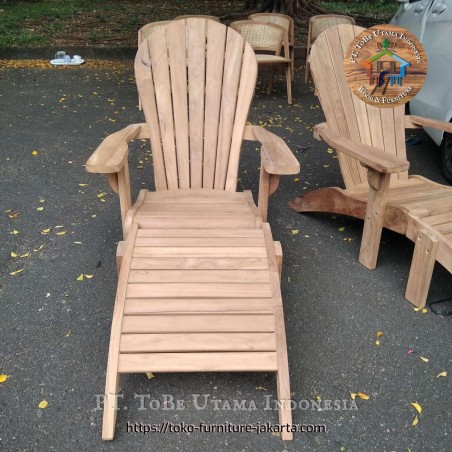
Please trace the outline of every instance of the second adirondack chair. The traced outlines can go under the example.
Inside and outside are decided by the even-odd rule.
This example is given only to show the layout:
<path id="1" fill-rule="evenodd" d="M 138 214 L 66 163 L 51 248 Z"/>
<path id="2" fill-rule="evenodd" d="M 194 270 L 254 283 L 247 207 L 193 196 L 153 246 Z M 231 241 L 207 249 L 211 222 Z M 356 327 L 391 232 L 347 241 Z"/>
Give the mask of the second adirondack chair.
<path id="1" fill-rule="evenodd" d="M 298 212 L 331 212 L 365 219 L 359 261 L 369 269 L 375 269 L 383 226 L 404 235 L 416 243 L 405 297 L 420 308 L 425 305 L 435 260 L 452 273 L 452 187 L 438 184 L 420 176 L 408 176 L 409 163 L 406 159 L 405 128 L 429 127 L 452 132 L 452 124 L 405 114 L 405 105 L 382 109 L 367 104 L 356 97 L 347 84 L 343 68 L 343 57 L 350 43 L 364 28 L 344 24 L 329 28 L 318 37 L 313 46 L 310 58 L 313 78 L 326 121 L 314 127 L 314 137 L 323 140 L 336 150 L 344 182 L 345 189 L 336 187 L 324 188 L 305 194 L 291 201 L 290 206 Z"/>

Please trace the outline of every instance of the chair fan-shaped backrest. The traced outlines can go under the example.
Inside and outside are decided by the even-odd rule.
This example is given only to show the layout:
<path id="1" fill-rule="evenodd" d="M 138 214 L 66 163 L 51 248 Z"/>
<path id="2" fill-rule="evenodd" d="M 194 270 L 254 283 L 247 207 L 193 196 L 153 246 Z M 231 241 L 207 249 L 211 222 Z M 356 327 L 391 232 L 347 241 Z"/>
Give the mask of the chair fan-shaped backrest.
<path id="1" fill-rule="evenodd" d="M 401 105 L 391 108 L 380 108 L 367 104 L 353 94 L 346 80 L 343 65 L 344 56 L 351 41 L 364 29 L 353 25 L 344 24 L 329 28 L 318 37 L 313 45 L 310 57 L 311 70 L 313 78 L 327 123 L 330 128 L 353 141 L 371 146 L 406 159 L 405 134 L 405 106 Z M 367 183 L 367 173 L 357 160 L 338 152 L 338 157 L 342 174 L 347 188 L 363 183 Z M 405 171 L 392 176 L 401 179 L 407 179 L 409 173 Z"/>
<path id="2" fill-rule="evenodd" d="M 211 188 L 232 191 L 236 190 L 239 159 L 243 133 L 256 82 L 257 64 L 253 50 L 237 32 L 215 21 L 199 18 L 191 18 L 172 22 L 156 30 L 140 45 L 135 61 L 135 71 L 137 86 L 151 137 L 155 181 L 157 190 L 185 188 Z"/>

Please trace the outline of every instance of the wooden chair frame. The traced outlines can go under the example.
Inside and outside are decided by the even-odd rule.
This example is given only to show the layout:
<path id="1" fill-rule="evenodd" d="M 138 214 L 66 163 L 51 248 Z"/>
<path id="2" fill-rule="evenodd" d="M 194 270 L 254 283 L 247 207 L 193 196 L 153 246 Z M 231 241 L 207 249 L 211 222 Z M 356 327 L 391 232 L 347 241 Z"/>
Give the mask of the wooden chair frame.
<path id="1" fill-rule="evenodd" d="M 329 28 L 318 37 L 313 46 L 311 54 L 311 65 L 313 78 L 326 121 L 314 127 L 314 137 L 323 140 L 336 150 L 346 189 L 334 187 L 319 189 L 301 196 L 291 201 L 290 206 L 298 212 L 332 212 L 364 219 L 364 226 L 359 261 L 369 269 L 374 269 L 376 265 L 382 229 L 384 227 L 405 235 L 416 244 L 405 297 L 419 308 L 425 305 L 435 260 L 452 273 L 452 187 L 441 185 L 419 176 L 408 176 L 409 163 L 406 159 L 405 128 L 431 127 L 452 133 L 452 124 L 411 115 L 405 115 L 405 105 L 382 109 L 365 103 L 352 93 L 345 79 L 343 68 L 343 58 L 350 42 L 364 29 L 351 25 L 341 25 Z"/>
<path id="2" fill-rule="evenodd" d="M 257 62 L 252 49 L 237 32 L 209 19 L 191 18 L 172 22 L 156 30 L 140 45 L 135 61 L 135 75 L 147 123 L 130 125 L 106 138 L 87 161 L 87 172 L 107 174 L 111 188 L 119 195 L 124 239 L 118 246 L 117 261 L 119 276 L 112 326 L 107 371 L 102 436 L 106 441 L 114 438 L 120 374 L 135 372 L 276 371 L 278 399 L 282 401 L 290 400 L 290 391 L 286 343 L 280 286 L 282 254 L 280 244 L 273 241 L 266 219 L 269 196 L 276 190 L 281 175 L 298 173 L 300 165 L 283 140 L 262 128 L 246 124 L 257 76 Z M 149 138 L 151 142 L 156 192 L 142 190 L 132 206 L 128 166 L 128 145 L 131 140 Z M 250 192 L 236 193 L 241 143 L 244 139 L 262 143 L 258 208 L 254 203 Z M 291 424 L 291 410 L 284 402 L 279 412 L 281 424 Z M 284 431 L 281 439 L 292 439 L 291 431 Z"/>
<path id="3" fill-rule="evenodd" d="M 251 14 L 247 19 L 261 22 L 272 23 L 281 26 L 286 29 L 287 33 L 286 36 L 288 48 L 288 53 L 285 53 L 284 56 L 291 59 L 291 75 L 293 80 L 295 76 L 295 54 L 294 50 L 295 46 L 295 32 L 294 19 L 290 16 L 284 14 L 276 13 L 257 13 L 255 14 Z"/>

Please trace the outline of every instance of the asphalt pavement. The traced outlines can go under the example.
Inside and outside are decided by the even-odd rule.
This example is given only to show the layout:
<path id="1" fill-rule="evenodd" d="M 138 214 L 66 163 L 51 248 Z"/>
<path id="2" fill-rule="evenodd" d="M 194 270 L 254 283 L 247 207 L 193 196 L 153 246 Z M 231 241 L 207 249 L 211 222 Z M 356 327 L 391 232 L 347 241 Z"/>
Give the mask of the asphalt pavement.
<path id="1" fill-rule="evenodd" d="M 414 246 L 407 238 L 384 230 L 377 269 L 370 272 L 357 262 L 363 222 L 329 214 L 297 214 L 286 206 L 290 198 L 318 187 L 342 185 L 338 164 L 327 145 L 312 138 L 312 125 L 322 121 L 322 113 L 311 84 L 303 85 L 301 69 L 294 82 L 294 105 L 286 105 L 284 78 L 277 80 L 274 93 L 267 97 L 264 83 L 259 83 L 249 121 L 263 125 L 284 138 L 301 162 L 301 174 L 284 178 L 270 201 L 269 218 L 275 240 L 281 241 L 284 254 L 282 285 L 286 324 L 294 424 L 325 426 L 326 432 L 295 433 L 294 442 L 282 442 L 276 432 L 212 433 L 188 430 L 208 424 L 250 424 L 255 426 L 279 423 L 274 404 L 276 389 L 274 374 L 266 373 L 231 373 L 157 374 L 149 380 L 144 373 L 122 377 L 115 441 L 107 443 L 101 441 L 102 405 L 107 355 L 116 284 L 115 247 L 121 238 L 119 204 L 105 177 L 86 173 L 83 164 L 105 135 L 144 119 L 138 107 L 132 61 L 124 61 L 122 66 L 59 68 L 0 68 L 0 232 L 0 374 L 8 376 L 0 385 L 0 449 L 7 451 L 147 451 L 226 451 L 452 451 L 452 318 L 415 310 L 403 297 Z M 421 143 L 407 147 L 412 174 L 421 174 L 442 183 L 436 147 L 423 132 L 415 132 Z M 134 197 L 142 186 L 153 187 L 149 144 L 139 141 L 132 143 L 130 158 Z M 259 150 L 254 144 L 243 147 L 239 189 L 251 189 L 257 200 Z M 452 297 L 452 276 L 437 264 L 427 302 L 431 303 Z M 140 424 L 164 425 L 180 432 L 146 433 Z M 418 415 L 412 402 L 423 408 Z M 353 404 L 351 393 L 360 393 Z"/>

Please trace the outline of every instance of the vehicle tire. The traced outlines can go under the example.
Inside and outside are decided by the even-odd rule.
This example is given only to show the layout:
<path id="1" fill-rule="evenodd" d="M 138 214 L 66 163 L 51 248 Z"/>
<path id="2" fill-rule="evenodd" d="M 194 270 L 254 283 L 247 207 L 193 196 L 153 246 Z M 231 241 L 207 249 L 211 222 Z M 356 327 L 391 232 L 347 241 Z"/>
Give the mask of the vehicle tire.
<path id="1" fill-rule="evenodd" d="M 452 134 L 449 133 L 445 133 L 440 148 L 441 171 L 448 182 L 452 184 Z"/>

